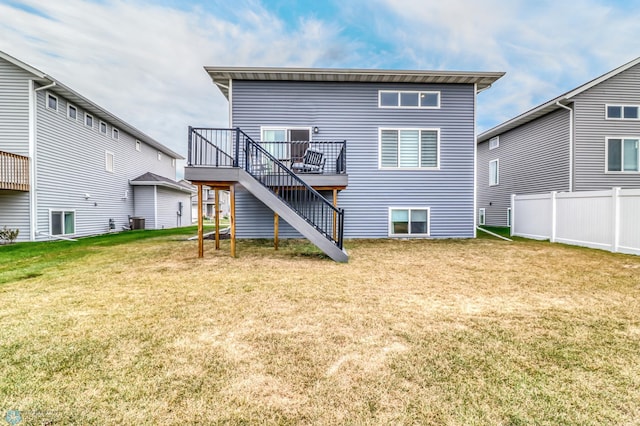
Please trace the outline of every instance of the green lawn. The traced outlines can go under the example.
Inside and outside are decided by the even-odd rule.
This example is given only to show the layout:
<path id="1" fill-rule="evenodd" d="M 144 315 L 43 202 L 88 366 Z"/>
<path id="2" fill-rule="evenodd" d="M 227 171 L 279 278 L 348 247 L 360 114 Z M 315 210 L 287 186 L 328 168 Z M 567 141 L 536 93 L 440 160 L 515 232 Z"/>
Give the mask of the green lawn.
<path id="1" fill-rule="evenodd" d="M 170 424 L 444 424 L 565 425 L 638 424 L 640 412 L 640 257 L 527 240 L 508 242 L 492 238 L 472 240 L 348 240 L 349 264 L 334 263 L 305 241 L 282 241 L 276 253 L 268 240 L 238 242 L 238 259 L 230 258 L 228 240 L 217 253 L 207 240 L 205 258 L 197 259 L 197 242 L 184 239 L 196 233 L 193 227 L 187 230 L 135 231 L 71 242 L 33 243 L 0 247 L 0 422 L 10 410 L 18 410 L 25 424 Z"/>

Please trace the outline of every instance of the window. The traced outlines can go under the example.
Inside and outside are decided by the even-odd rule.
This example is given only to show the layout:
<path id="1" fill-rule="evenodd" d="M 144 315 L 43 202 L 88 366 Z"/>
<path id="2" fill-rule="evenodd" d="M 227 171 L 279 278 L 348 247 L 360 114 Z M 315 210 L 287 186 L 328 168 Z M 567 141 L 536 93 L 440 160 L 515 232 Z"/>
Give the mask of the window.
<path id="1" fill-rule="evenodd" d="M 499 136 L 497 136 L 490 139 L 489 140 L 489 150 L 492 150 L 499 147 Z"/>
<path id="2" fill-rule="evenodd" d="M 68 104 L 67 110 L 67 114 L 68 118 L 75 120 L 77 119 L 77 108 L 74 106 L 70 104 Z"/>
<path id="3" fill-rule="evenodd" d="M 632 120 L 636 120 L 640 118 L 639 111 L 640 106 L 632 105 L 606 105 L 606 119 Z"/>
<path id="4" fill-rule="evenodd" d="M 101 121 L 99 125 L 100 132 L 106 135 L 107 133 L 107 124 L 105 122 Z"/>
<path id="5" fill-rule="evenodd" d="M 58 104 L 58 98 L 55 96 L 49 93 L 47 93 L 46 106 L 48 109 L 57 110 Z"/>
<path id="6" fill-rule="evenodd" d="M 162 154 L 159 150 L 157 153 L 157 157 L 158 161 L 161 161 L 162 159 Z"/>
<path id="7" fill-rule="evenodd" d="M 512 219 L 512 210 L 511 208 L 507 208 L 507 226 L 511 227 Z"/>
<path id="8" fill-rule="evenodd" d="M 429 236 L 430 230 L 430 225 L 429 221 L 430 213 L 430 208 L 389 208 L 389 236 Z"/>
<path id="9" fill-rule="evenodd" d="M 489 164 L 489 184 L 490 186 L 494 186 L 499 184 L 499 161 L 500 160 L 496 159 L 495 160 L 491 160 Z"/>
<path id="10" fill-rule="evenodd" d="M 174 167 L 176 166 L 176 160 L 177 159 L 173 158 L 171 160 L 171 166 Z"/>
<path id="11" fill-rule="evenodd" d="M 640 171 L 639 143 L 639 139 L 633 138 L 610 138 L 606 140 L 607 146 L 607 172 L 636 172 Z"/>
<path id="12" fill-rule="evenodd" d="M 380 129 L 380 168 L 435 168 L 439 167 L 438 157 L 439 157 L 439 129 Z"/>
<path id="13" fill-rule="evenodd" d="M 485 225 L 485 220 L 486 212 L 485 208 L 479 208 L 478 213 L 478 224 L 481 225 Z"/>
<path id="14" fill-rule="evenodd" d="M 289 127 L 261 127 L 261 146 L 268 152 L 275 157 L 280 160 L 302 161 L 302 159 L 311 139 L 311 127 L 301 127 L 297 128 Z"/>
<path id="15" fill-rule="evenodd" d="M 114 155 L 113 153 L 109 151 L 105 151 L 105 170 L 108 172 L 113 172 L 114 170 Z"/>
<path id="16" fill-rule="evenodd" d="M 93 116 L 92 116 L 89 114 L 85 113 L 85 125 L 92 128 L 93 126 Z"/>
<path id="17" fill-rule="evenodd" d="M 138 140 L 136 140 L 135 143 L 135 147 L 136 151 L 141 151 L 141 142 Z"/>
<path id="18" fill-rule="evenodd" d="M 113 128 L 112 131 L 112 138 L 117 140 L 118 138 L 119 140 L 119 130 L 115 128 Z"/>
<path id="19" fill-rule="evenodd" d="M 381 91 L 379 93 L 379 108 L 440 108 L 440 92 L 420 91 Z"/>
<path id="20" fill-rule="evenodd" d="M 70 235 L 75 233 L 75 211 L 73 210 L 68 211 L 60 210 L 50 210 L 50 235 Z"/>

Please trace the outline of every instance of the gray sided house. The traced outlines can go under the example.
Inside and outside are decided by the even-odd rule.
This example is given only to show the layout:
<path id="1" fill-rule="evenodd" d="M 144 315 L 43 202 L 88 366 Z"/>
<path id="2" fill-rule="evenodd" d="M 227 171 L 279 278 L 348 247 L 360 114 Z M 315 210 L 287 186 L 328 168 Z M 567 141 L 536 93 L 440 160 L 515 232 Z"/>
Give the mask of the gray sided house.
<path id="1" fill-rule="evenodd" d="M 555 191 L 585 191 L 609 189 L 613 187 L 640 188 L 640 57 L 593 80 L 485 132 L 478 136 L 478 221 L 493 226 L 510 226 L 510 198 L 512 194 L 525 194 Z"/>
<path id="2" fill-rule="evenodd" d="M 181 218 L 184 225 L 190 224 L 190 191 L 184 187 L 158 187 L 157 182 L 132 182 L 149 172 L 173 182 L 176 174 L 176 162 L 181 156 L 113 115 L 48 75 L 0 51 L 0 226 L 20 230 L 18 241 L 33 241 L 54 238 L 70 238 L 104 233 L 129 227 L 131 217 L 143 216 L 149 228 L 176 226 L 179 204 L 183 203 L 187 218 Z M 138 199 L 147 199 L 154 190 L 156 196 L 153 210 Z"/>
<path id="3" fill-rule="evenodd" d="M 237 129 L 235 135 L 223 137 L 209 129 L 191 129 L 189 163 L 184 176 L 194 183 L 207 184 L 227 180 L 233 184 L 235 191 L 237 234 L 238 238 L 274 238 L 274 210 L 279 216 L 278 234 L 283 238 L 305 236 L 336 260 L 346 261 L 341 238 L 420 238 L 475 237 L 475 95 L 496 81 L 504 73 L 382 70 L 205 67 L 213 81 L 227 98 L 230 106 L 230 128 Z"/>

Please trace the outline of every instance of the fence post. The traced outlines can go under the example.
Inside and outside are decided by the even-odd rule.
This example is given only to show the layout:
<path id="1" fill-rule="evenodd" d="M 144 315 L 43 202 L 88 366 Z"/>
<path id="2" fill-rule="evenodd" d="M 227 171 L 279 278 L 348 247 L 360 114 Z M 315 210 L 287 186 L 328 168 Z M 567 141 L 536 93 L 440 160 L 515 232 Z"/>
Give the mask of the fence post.
<path id="1" fill-rule="evenodd" d="M 557 199 L 556 201 L 557 192 L 552 190 L 551 195 L 551 231 L 550 242 L 556 242 L 557 219 Z"/>
<path id="2" fill-rule="evenodd" d="M 512 194 L 511 197 L 511 221 L 510 232 L 510 236 L 514 236 L 515 232 L 515 214 L 516 208 L 515 210 L 516 198 L 516 194 Z"/>
<path id="3" fill-rule="evenodd" d="M 612 252 L 617 252 L 619 248 L 620 232 L 620 201 L 619 197 L 620 193 L 620 187 L 612 187 L 612 213 L 613 231 Z"/>

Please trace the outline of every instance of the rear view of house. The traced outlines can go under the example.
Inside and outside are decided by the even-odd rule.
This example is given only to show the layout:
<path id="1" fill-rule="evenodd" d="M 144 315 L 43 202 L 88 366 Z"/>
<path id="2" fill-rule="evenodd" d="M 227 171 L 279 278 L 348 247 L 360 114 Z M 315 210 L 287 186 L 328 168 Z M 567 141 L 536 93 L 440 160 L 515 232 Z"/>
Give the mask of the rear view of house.
<path id="1" fill-rule="evenodd" d="M 190 225 L 190 189 L 175 183 L 176 162 L 181 156 L 105 110 L 50 76 L 0 51 L 0 226 L 20 230 L 18 241 L 32 241 L 53 238 L 67 238 L 105 233 L 145 223 L 146 229 Z M 149 174 L 160 178 L 148 179 Z"/>
<path id="2" fill-rule="evenodd" d="M 640 57 L 558 97 L 478 135 L 478 223 L 497 226 L 510 226 L 511 194 L 528 194 L 555 191 L 589 191 L 609 189 L 613 187 L 640 189 Z"/>
<path id="3" fill-rule="evenodd" d="M 198 185 L 230 185 L 236 212 L 237 236 L 241 238 L 307 237 L 336 260 L 347 260 L 342 245 L 342 238 L 475 237 L 475 96 L 501 77 L 503 73 L 379 70 L 205 67 L 213 81 L 230 102 L 230 129 L 192 129 L 185 178 Z"/>

